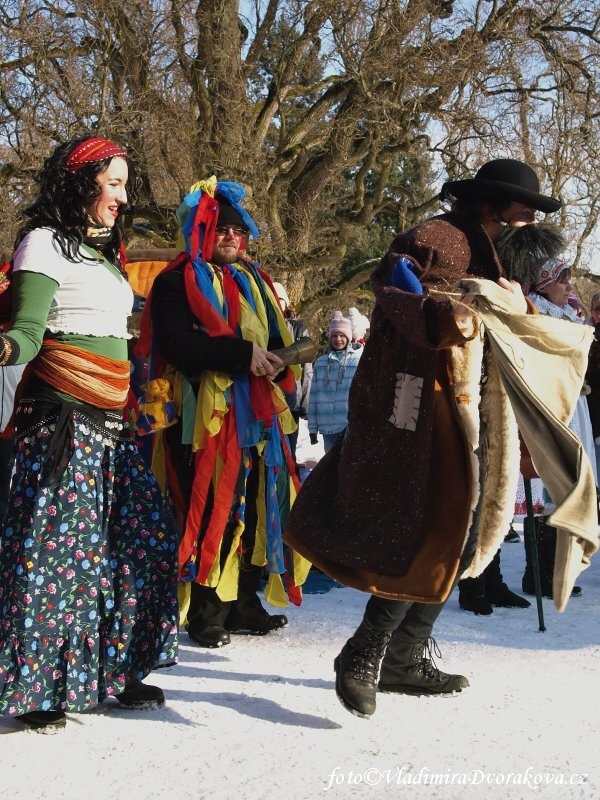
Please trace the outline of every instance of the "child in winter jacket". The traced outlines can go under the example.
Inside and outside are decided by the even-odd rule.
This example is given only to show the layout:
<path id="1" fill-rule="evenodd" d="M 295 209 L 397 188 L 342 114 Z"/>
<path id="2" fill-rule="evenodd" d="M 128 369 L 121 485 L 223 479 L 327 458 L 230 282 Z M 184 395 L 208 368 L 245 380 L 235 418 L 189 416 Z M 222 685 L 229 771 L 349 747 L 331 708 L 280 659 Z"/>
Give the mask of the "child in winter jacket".
<path id="1" fill-rule="evenodd" d="M 355 350 L 352 346 L 352 332 L 350 320 L 342 316 L 341 311 L 335 311 L 329 326 L 329 346 L 327 352 L 314 362 L 312 383 L 309 397 L 308 414 L 308 426 L 311 444 L 316 444 L 318 431 L 323 435 L 325 452 L 331 448 L 338 436 L 347 427 L 349 390 L 363 349 Z"/>

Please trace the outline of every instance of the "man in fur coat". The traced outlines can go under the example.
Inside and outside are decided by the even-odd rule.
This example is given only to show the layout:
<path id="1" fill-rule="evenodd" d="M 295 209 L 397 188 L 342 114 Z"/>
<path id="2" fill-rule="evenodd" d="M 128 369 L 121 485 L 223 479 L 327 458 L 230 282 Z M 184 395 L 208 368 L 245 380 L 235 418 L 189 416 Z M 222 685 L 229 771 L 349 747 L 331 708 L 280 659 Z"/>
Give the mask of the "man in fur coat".
<path id="1" fill-rule="evenodd" d="M 376 301 L 369 337 L 351 390 L 348 431 L 307 478 L 286 526 L 285 540 L 322 570 L 343 583 L 371 593 L 362 622 L 335 660 L 336 692 L 343 705 L 353 713 L 366 718 L 375 712 L 377 677 L 380 691 L 420 695 L 458 692 L 470 684 L 464 676 L 441 673 L 432 661 L 432 628 L 458 578 L 472 565 L 471 574 L 478 574 L 494 556 L 512 516 L 519 449 L 516 427 L 509 429 L 501 413 L 494 413 L 495 385 L 485 376 L 485 341 L 476 336 L 476 324 L 469 308 L 470 296 L 448 297 L 461 279 L 482 278 L 497 283 L 522 315 L 527 305 L 519 286 L 505 278 L 494 244 L 506 227 L 533 223 L 536 210 L 547 213 L 560 209 L 560 201 L 540 194 L 538 177 L 528 165 L 514 159 L 497 159 L 484 164 L 472 179 L 444 183 L 441 197 L 452 202 L 452 212 L 428 220 L 397 237 L 372 277 Z M 489 514 L 497 531 L 479 518 L 492 501 L 499 507 Z M 496 422 L 496 432 L 483 441 L 482 432 Z"/>

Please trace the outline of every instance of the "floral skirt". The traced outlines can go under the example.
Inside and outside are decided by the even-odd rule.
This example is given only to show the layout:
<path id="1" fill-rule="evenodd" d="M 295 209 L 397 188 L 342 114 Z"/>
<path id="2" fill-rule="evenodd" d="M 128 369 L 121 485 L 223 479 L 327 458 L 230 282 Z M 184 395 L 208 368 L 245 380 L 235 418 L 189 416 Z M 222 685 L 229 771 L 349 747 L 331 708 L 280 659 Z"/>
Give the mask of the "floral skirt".
<path id="1" fill-rule="evenodd" d="M 16 467 L 5 525 L 0 538 L 0 715 L 18 715 L 34 710 L 85 711 L 110 695 L 118 695 L 132 679 L 143 679 L 154 667 L 175 663 L 177 646 L 177 535 L 175 525 L 157 484 L 131 438 L 111 438 L 74 413 L 75 434 L 73 452 L 58 484 L 44 486 L 40 479 L 55 427 L 45 423 L 19 437 L 16 443 Z"/>

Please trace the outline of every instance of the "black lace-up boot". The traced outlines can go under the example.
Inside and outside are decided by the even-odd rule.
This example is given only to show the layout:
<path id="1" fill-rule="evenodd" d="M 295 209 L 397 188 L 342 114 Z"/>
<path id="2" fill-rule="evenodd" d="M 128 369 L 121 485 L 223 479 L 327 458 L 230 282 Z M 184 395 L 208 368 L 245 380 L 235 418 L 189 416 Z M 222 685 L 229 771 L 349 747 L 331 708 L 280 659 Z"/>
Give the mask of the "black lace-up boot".
<path id="1" fill-rule="evenodd" d="M 376 711 L 376 686 L 379 669 L 390 636 L 388 632 L 374 631 L 363 622 L 352 637 L 347 641 L 339 655 L 335 658 L 334 667 L 336 674 L 336 692 L 339 700 L 347 710 L 359 717 L 368 718 Z"/>
<path id="2" fill-rule="evenodd" d="M 469 686 L 469 681 L 463 675 L 449 674 L 440 671 L 433 660 L 433 654 L 438 659 L 442 655 L 433 637 L 417 640 L 407 638 L 396 631 L 391 638 L 382 668 L 378 687 L 381 692 L 417 695 L 451 694 L 456 693 Z"/>

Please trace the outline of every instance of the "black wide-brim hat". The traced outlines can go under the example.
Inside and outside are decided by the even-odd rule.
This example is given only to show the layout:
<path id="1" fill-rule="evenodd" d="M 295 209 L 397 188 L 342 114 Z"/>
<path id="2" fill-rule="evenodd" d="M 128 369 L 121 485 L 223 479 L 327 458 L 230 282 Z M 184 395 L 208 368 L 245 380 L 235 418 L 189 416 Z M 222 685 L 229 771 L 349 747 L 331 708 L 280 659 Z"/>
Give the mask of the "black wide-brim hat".
<path id="1" fill-rule="evenodd" d="M 523 162 L 513 159 L 496 159 L 486 163 L 479 169 L 474 178 L 445 182 L 439 196 L 443 200 L 449 196 L 459 199 L 473 199 L 490 198 L 518 202 L 543 212 L 555 212 L 562 206 L 561 201 L 540 193 L 539 179 L 533 169 Z"/>

